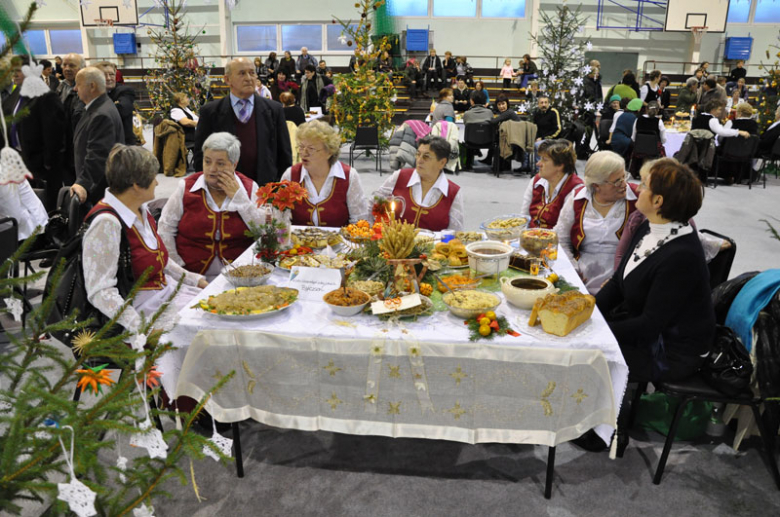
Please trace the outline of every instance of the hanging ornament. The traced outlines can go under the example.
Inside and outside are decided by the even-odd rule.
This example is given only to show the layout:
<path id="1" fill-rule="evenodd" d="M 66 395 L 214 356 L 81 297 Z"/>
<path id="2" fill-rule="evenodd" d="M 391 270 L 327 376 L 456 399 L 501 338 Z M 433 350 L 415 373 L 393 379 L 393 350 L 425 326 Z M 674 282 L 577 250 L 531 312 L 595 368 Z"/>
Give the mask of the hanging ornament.
<path id="1" fill-rule="evenodd" d="M 167 456 L 167 443 L 163 440 L 162 433 L 157 429 L 152 427 L 151 422 L 148 418 L 139 425 L 140 432 L 133 434 L 130 439 L 130 445 L 134 447 L 143 448 L 147 449 L 150 458 L 156 458 L 165 459 Z"/>
<path id="2" fill-rule="evenodd" d="M 215 445 L 223 455 L 228 456 L 231 454 L 233 440 L 223 436 L 218 433 L 214 419 L 212 417 L 213 435 L 208 441 Z M 216 461 L 220 461 L 220 456 L 210 447 L 208 445 L 204 445 L 202 452 Z"/>
<path id="3" fill-rule="evenodd" d="M 134 509 L 133 512 L 134 517 L 154 517 L 153 509 L 148 506 L 144 504 L 144 505 Z"/>
<path id="4" fill-rule="evenodd" d="M 580 87 L 583 85 L 583 81 L 584 82 L 582 77 L 576 77 L 573 82 L 576 86 Z"/>
<path id="5" fill-rule="evenodd" d="M 4 298 L 6 309 L 13 317 L 14 321 L 21 322 L 21 317 L 23 314 L 23 305 L 21 299 L 11 298 Z"/>
<path id="6" fill-rule="evenodd" d="M 582 72 L 585 76 L 586 75 L 590 74 L 593 69 L 592 68 L 589 64 L 587 64 L 582 67 Z"/>
<path id="7" fill-rule="evenodd" d="M 601 111 L 602 111 L 604 104 L 601 102 L 599 102 L 596 106 L 596 110 L 600 112 Z"/>
<path id="8" fill-rule="evenodd" d="M 120 455 L 117 459 L 116 466 L 121 472 L 118 477 L 122 483 L 126 483 L 126 477 L 124 473 L 127 468 L 128 458 L 124 457 Z M 119 443 L 117 440 L 117 444 Z"/>
<path id="9" fill-rule="evenodd" d="M 65 426 L 62 428 L 71 430 L 71 446 L 69 455 L 60 436 L 57 437 L 62 448 L 65 460 L 70 472 L 70 481 L 67 483 L 57 483 L 58 491 L 57 499 L 61 500 L 68 503 L 70 510 L 75 513 L 78 517 L 90 517 L 97 514 L 94 505 L 96 497 L 96 493 L 77 479 L 74 470 L 74 432 L 72 426 Z"/>
<path id="10" fill-rule="evenodd" d="M 592 111 L 594 108 L 594 106 L 592 102 L 588 101 L 588 103 L 587 101 L 583 107 L 583 109 L 586 111 Z"/>
<path id="11" fill-rule="evenodd" d="M 589 41 L 586 43 L 586 47 L 588 51 L 591 51 L 593 47 L 593 45 L 591 41 Z"/>
<path id="12" fill-rule="evenodd" d="M 95 395 L 102 393 L 102 385 L 106 385 L 109 386 L 116 383 L 110 376 L 110 372 L 103 370 L 108 364 L 104 364 L 96 367 L 89 367 L 85 369 L 80 369 L 75 372 L 83 376 L 77 382 L 77 388 L 81 388 L 82 392 L 88 388 Z"/>

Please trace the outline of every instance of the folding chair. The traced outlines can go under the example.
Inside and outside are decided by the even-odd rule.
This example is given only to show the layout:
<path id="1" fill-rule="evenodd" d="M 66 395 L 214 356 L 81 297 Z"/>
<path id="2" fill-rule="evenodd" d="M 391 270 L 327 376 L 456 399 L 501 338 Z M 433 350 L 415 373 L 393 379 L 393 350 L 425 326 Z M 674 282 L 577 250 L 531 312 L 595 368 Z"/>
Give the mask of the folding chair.
<path id="1" fill-rule="evenodd" d="M 496 133 L 496 127 L 487 122 L 465 124 L 464 145 L 468 150 L 479 150 L 487 148 L 493 148 L 494 158 L 492 165 L 492 172 L 498 176 L 498 151 Z M 473 163 L 471 163 L 471 167 L 473 170 Z"/>
<path id="2" fill-rule="evenodd" d="M 723 139 L 721 143 L 721 153 L 715 157 L 714 175 L 713 182 L 716 188 L 717 184 L 718 172 L 722 163 L 732 163 L 739 166 L 739 171 L 736 182 L 740 182 L 744 174 L 743 170 L 747 167 L 749 175 L 752 168 L 752 161 L 758 147 L 759 140 L 758 136 L 753 135 L 747 139 L 740 137 L 732 137 Z M 749 177 L 748 189 L 752 189 L 752 177 Z M 707 183 L 710 180 L 709 171 L 707 177 Z M 766 184 L 764 180 L 764 188 L 766 188 Z"/>
<path id="3" fill-rule="evenodd" d="M 651 133 L 637 133 L 636 138 L 629 162 L 628 171 L 634 171 L 633 165 L 635 159 L 641 159 L 643 164 L 645 160 L 660 157 L 659 146 L 660 140 L 658 135 Z"/>
<path id="4" fill-rule="evenodd" d="M 371 150 L 375 150 L 376 154 L 376 167 L 379 171 L 381 176 L 381 149 L 379 141 L 378 128 L 375 126 L 357 127 L 355 139 L 350 146 L 350 151 L 349 166 L 353 167 L 354 156 L 355 150 L 361 154 L 365 154 Z"/>
<path id="5" fill-rule="evenodd" d="M 609 138 L 609 130 L 613 122 L 613 119 L 602 119 L 599 124 L 598 131 L 597 141 L 599 150 L 611 150 L 611 146 L 606 143 Z"/>
<path id="6" fill-rule="evenodd" d="M 780 166 L 780 138 L 775 140 L 775 141 L 769 153 L 761 156 L 763 161 L 762 166 L 759 172 L 760 176 L 763 176 L 763 181 L 764 189 L 766 186 L 766 175 L 765 170 L 768 164 L 771 163 L 775 166 L 775 174 L 777 179 L 778 173 L 778 169 Z"/>

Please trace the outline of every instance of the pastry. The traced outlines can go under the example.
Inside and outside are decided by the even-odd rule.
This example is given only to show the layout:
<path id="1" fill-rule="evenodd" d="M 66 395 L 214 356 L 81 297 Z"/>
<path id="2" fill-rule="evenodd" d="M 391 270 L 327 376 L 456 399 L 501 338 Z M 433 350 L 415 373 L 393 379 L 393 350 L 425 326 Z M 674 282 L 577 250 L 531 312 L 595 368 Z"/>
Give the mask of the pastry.
<path id="1" fill-rule="evenodd" d="M 550 294 L 537 300 L 533 307 L 529 321 L 529 326 L 534 326 L 540 323 L 545 332 L 562 337 L 567 335 L 590 318 L 595 306 L 595 297 L 575 291 L 570 291 L 560 295 Z"/>

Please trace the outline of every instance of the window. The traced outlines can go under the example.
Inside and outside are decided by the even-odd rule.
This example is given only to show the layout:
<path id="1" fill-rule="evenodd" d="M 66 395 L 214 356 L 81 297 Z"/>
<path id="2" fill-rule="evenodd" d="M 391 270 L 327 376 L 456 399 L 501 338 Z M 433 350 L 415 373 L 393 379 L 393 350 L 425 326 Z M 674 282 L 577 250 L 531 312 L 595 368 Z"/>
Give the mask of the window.
<path id="1" fill-rule="evenodd" d="M 521 18 L 525 17 L 525 0 L 482 0 L 482 7 L 481 16 L 485 18 Z"/>
<path id="2" fill-rule="evenodd" d="M 390 3 L 390 10 L 394 16 L 424 16 L 422 17 L 428 16 L 428 0 L 392 0 Z"/>
<path id="3" fill-rule="evenodd" d="M 727 23 L 747 23 L 749 18 L 750 11 L 752 0 L 730 0 L 729 5 L 729 9 Z"/>
<path id="4" fill-rule="evenodd" d="M 327 26 L 327 51 L 348 51 L 353 49 L 354 45 L 351 47 L 346 44 L 346 39 L 343 44 L 339 40 L 343 30 L 343 27 L 339 24 L 331 24 Z M 357 25 L 350 25 L 351 29 L 356 29 Z M 349 37 L 345 31 L 344 36 L 349 39 Z"/>
<path id="5" fill-rule="evenodd" d="M 273 51 L 277 50 L 277 34 L 275 25 L 236 25 L 237 49 L 240 52 L 252 52 Z"/>
<path id="6" fill-rule="evenodd" d="M 433 16 L 452 17 L 476 17 L 476 0 L 434 0 L 433 5 Z"/>
<path id="7" fill-rule="evenodd" d="M 81 31 L 79 30 L 50 30 L 49 32 L 51 47 L 51 54 L 56 55 L 60 55 L 70 53 L 83 53 Z"/>
<path id="8" fill-rule="evenodd" d="M 307 47 L 309 51 L 322 51 L 322 25 L 282 25 L 282 49 L 291 51 L 294 55 L 299 51 L 301 47 Z"/>
<path id="9" fill-rule="evenodd" d="M 780 22 L 780 5 L 777 4 L 776 0 L 757 0 L 753 23 L 776 23 Z"/>
<path id="10" fill-rule="evenodd" d="M 45 30 L 29 30 L 24 33 L 24 38 L 32 54 L 37 55 L 48 55 L 48 50 L 46 41 Z"/>

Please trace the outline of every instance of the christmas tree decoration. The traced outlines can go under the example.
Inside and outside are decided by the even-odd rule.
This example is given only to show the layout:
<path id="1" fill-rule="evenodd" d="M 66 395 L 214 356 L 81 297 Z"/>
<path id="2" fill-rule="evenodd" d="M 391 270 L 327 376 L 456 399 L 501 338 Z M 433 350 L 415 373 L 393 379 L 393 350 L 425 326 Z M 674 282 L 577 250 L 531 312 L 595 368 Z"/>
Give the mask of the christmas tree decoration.
<path id="1" fill-rule="evenodd" d="M 110 377 L 110 372 L 103 370 L 109 364 L 104 364 L 96 367 L 89 367 L 85 369 L 76 370 L 76 373 L 82 375 L 77 384 L 77 388 L 81 388 L 82 392 L 88 388 L 95 395 L 102 393 L 102 385 L 110 386 L 116 382 Z"/>
<path id="2" fill-rule="evenodd" d="M 761 64 L 758 68 L 763 71 L 764 76 L 762 81 L 763 85 L 759 93 L 758 106 L 758 121 L 760 132 L 765 131 L 768 126 L 775 122 L 775 113 L 780 105 L 780 96 L 778 92 L 780 84 L 780 30 L 776 38 L 776 43 L 769 45 L 769 47 L 765 52 L 766 59 L 775 60 L 765 63 L 762 59 Z"/>
<path id="3" fill-rule="evenodd" d="M 583 17 L 580 6 L 573 10 L 567 4 L 556 6 L 556 12 L 551 15 L 545 10 L 539 10 L 541 30 L 532 38 L 538 47 L 541 65 L 543 72 L 539 80 L 539 91 L 550 98 L 552 107 L 557 109 L 562 120 L 576 120 L 578 114 L 581 118 L 585 113 L 593 113 L 594 107 L 591 103 L 589 110 L 585 105 L 583 85 L 585 77 L 593 70 L 586 63 L 585 51 L 593 47 L 589 41 L 575 39 L 580 30 L 587 22 L 587 17 Z"/>
<path id="4" fill-rule="evenodd" d="M 58 491 L 57 499 L 68 503 L 70 510 L 80 517 L 89 517 L 97 514 L 94 504 L 97 494 L 83 483 L 77 479 L 74 469 L 74 452 L 75 432 L 71 426 L 64 426 L 62 430 L 69 430 L 71 434 L 70 452 L 66 449 L 61 437 L 57 437 L 62 448 L 63 456 L 69 471 L 70 479 L 69 483 L 57 483 Z"/>

